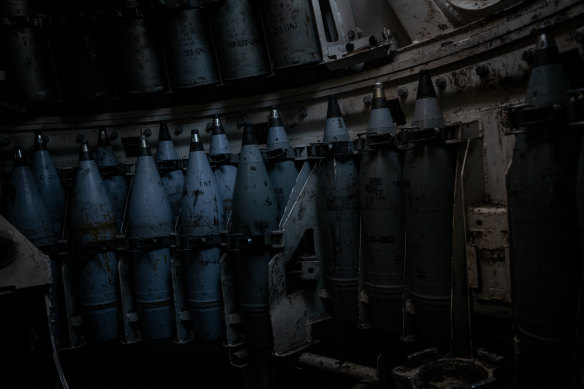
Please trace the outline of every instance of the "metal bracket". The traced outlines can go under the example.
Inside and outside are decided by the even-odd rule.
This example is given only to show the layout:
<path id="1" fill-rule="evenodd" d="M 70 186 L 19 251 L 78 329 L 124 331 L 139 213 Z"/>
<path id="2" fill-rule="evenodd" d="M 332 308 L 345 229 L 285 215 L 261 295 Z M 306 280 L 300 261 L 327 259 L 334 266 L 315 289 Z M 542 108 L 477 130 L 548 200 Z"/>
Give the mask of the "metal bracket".
<path id="1" fill-rule="evenodd" d="M 320 266 L 317 257 L 313 255 L 311 256 L 305 255 L 301 257 L 301 277 L 303 281 L 318 281 L 320 278 Z"/>
<path id="2" fill-rule="evenodd" d="M 235 154 L 218 154 L 214 155 L 208 154 L 208 159 L 211 166 L 212 167 L 219 165 L 237 165 L 239 162 L 239 155 Z"/>
<path id="3" fill-rule="evenodd" d="M 510 270 L 508 232 L 509 230 L 507 208 L 499 205 L 481 205 L 467 208 L 467 227 L 466 254 L 467 279 L 468 287 L 472 289 L 473 305 L 476 312 L 489 314 L 490 316 L 511 317 L 511 289 L 509 276 Z"/>
<path id="4" fill-rule="evenodd" d="M 260 151 L 265 162 L 274 162 L 288 160 L 296 160 L 296 154 L 295 149 L 291 148 L 284 149 L 278 148 L 279 149 L 268 150 L 264 149 L 260 150 Z"/>
<path id="5" fill-rule="evenodd" d="M 352 141 L 338 141 L 340 142 L 316 143 L 311 144 L 309 150 L 308 149 L 309 158 L 314 159 L 320 159 L 332 157 L 340 159 L 347 158 L 345 159 L 351 158 L 355 155 L 354 151 L 356 147 Z"/>
<path id="6" fill-rule="evenodd" d="M 116 176 L 122 176 L 126 175 L 127 169 L 126 165 L 123 165 L 119 164 L 115 166 L 106 166 L 98 167 L 98 169 L 103 180 L 104 179 Z"/>
<path id="7" fill-rule="evenodd" d="M 364 152 L 381 149 L 388 148 L 396 146 L 396 139 L 393 135 L 389 134 L 380 134 L 367 132 L 357 133 L 358 138 L 356 144 L 358 152 Z"/>
<path id="8" fill-rule="evenodd" d="M 238 347 L 231 349 L 228 353 L 229 360 L 231 365 L 238 368 L 244 368 L 248 366 L 252 363 L 255 356 L 254 352 L 244 347 Z"/>
<path id="9" fill-rule="evenodd" d="M 577 89 L 568 91 L 568 95 L 569 97 L 566 110 L 567 114 L 567 118 L 570 127 L 580 128 L 584 128 L 584 88 Z"/>
<path id="10" fill-rule="evenodd" d="M 409 127 L 405 127 L 398 130 L 397 135 L 397 143 L 400 148 L 409 148 L 408 145 L 412 144 L 428 142 L 439 140 L 441 137 L 441 128 L 429 128 Z"/>
<path id="11" fill-rule="evenodd" d="M 303 144 L 299 144 L 294 146 L 294 150 L 295 154 L 296 155 L 295 160 L 300 161 L 304 161 L 308 159 L 308 155 L 309 147 Z"/>
<path id="12" fill-rule="evenodd" d="M 235 272 L 235 253 L 226 252 L 221 259 L 221 285 L 223 297 L 223 304 L 225 317 L 226 331 L 225 348 L 234 349 L 243 345 L 242 327 L 242 323 L 237 304 L 237 295 L 236 280 L 234 276 Z"/>
<path id="13" fill-rule="evenodd" d="M 443 372 L 440 378 L 442 381 L 432 381 L 433 385 L 441 386 L 446 384 L 474 388 L 489 388 L 498 387 L 498 383 L 495 374 L 498 364 L 494 364 L 491 359 L 476 358 L 472 359 L 440 356 L 437 349 L 431 348 L 416 353 L 408 356 L 405 363 L 392 369 L 391 374 L 392 377 L 399 387 L 416 388 L 427 387 L 424 384 L 423 371 L 429 369 Z M 476 378 L 471 374 L 466 377 L 462 378 L 460 373 L 461 371 L 471 372 L 475 372 Z"/>
<path id="14" fill-rule="evenodd" d="M 86 344 L 85 334 L 82 332 L 83 320 L 78 310 L 77 304 L 74 292 L 72 266 L 68 258 L 65 257 L 61 264 L 61 273 L 63 289 L 63 296 L 66 320 L 66 336 L 67 345 L 60 344 L 61 349 L 73 349 L 78 348 Z"/>
<path id="15" fill-rule="evenodd" d="M 170 247 L 179 251 L 188 251 L 196 249 L 221 245 L 223 243 L 221 235 L 214 235 L 196 236 L 198 237 L 173 234 L 170 234 L 171 245 Z"/>
<path id="16" fill-rule="evenodd" d="M 437 142 L 442 142 L 445 144 L 454 144 L 482 138 L 482 128 L 477 120 L 469 122 L 448 123 L 439 128 L 428 128 L 408 127 L 399 129 L 395 142 L 400 149 L 407 149 L 418 143 Z"/>
<path id="17" fill-rule="evenodd" d="M 119 240 L 118 239 L 115 241 L 120 241 L 122 246 L 118 246 L 117 249 L 119 251 L 124 251 L 132 253 L 147 251 L 153 250 L 161 248 L 167 248 L 171 246 L 172 240 L 170 236 L 159 236 L 161 237 L 139 238 L 127 238 Z"/>
<path id="18" fill-rule="evenodd" d="M 194 332 L 191 320 L 192 318 L 189 308 L 188 300 L 186 297 L 186 276 L 184 270 L 183 258 L 179 255 L 174 255 L 171 260 L 171 275 L 173 295 L 173 310 L 175 314 L 175 334 L 174 343 L 181 344 L 188 343 L 194 339 Z"/>
<path id="19" fill-rule="evenodd" d="M 227 244 L 227 250 L 230 252 L 237 252 L 245 250 L 261 248 L 265 246 L 271 246 L 271 235 L 255 235 L 249 236 L 238 233 L 235 234 L 226 234 Z"/>
<path id="20" fill-rule="evenodd" d="M 512 135 L 526 133 L 536 131 L 545 128 L 545 124 L 554 124 L 554 129 L 559 124 L 565 122 L 566 116 L 565 107 L 560 104 L 555 104 L 544 106 L 535 106 L 528 104 L 522 103 L 503 107 L 506 117 L 506 123 L 504 135 Z"/>
<path id="21" fill-rule="evenodd" d="M 156 163 L 158 169 L 161 175 L 169 172 L 178 170 L 182 170 L 186 169 L 187 162 L 185 160 L 181 159 L 176 159 L 178 160 L 157 160 Z"/>
<path id="22" fill-rule="evenodd" d="M 278 230 L 272 232 L 274 246 L 281 250 L 268 262 L 269 282 L 269 307 L 272 326 L 273 344 L 272 353 L 277 356 L 287 356 L 307 347 L 316 342 L 312 337 L 312 325 L 317 322 L 330 319 L 319 291 L 324 287 L 324 281 L 320 275 L 322 253 L 318 226 L 317 181 L 316 166 L 311 168 L 306 161 L 300 171 L 281 220 Z M 289 265 L 292 261 L 299 261 L 300 279 L 304 283 L 297 290 L 288 290 L 290 278 Z M 313 235 L 313 253 L 306 253 L 297 258 L 297 250 L 307 233 Z"/>
<path id="23" fill-rule="evenodd" d="M 483 137 L 483 131 L 479 121 L 473 121 L 469 122 L 446 123 L 441 132 L 443 140 L 445 144 L 451 144 L 467 142 L 467 141 L 479 139 Z"/>
<path id="24" fill-rule="evenodd" d="M 107 240 L 101 241 L 91 242 L 80 244 L 73 244 L 71 248 L 71 254 L 74 256 L 82 256 L 95 254 L 100 253 L 123 251 L 126 246 L 125 240 L 122 235 L 121 239 L 119 236 L 114 239 Z"/>
<path id="25" fill-rule="evenodd" d="M 390 55 L 392 51 L 397 49 L 397 42 L 394 35 L 388 27 L 380 28 L 378 33 L 368 32 L 364 34 L 363 30 L 367 29 L 365 23 L 372 24 L 386 18 L 385 13 L 379 10 L 374 14 L 363 15 L 363 9 L 378 9 L 378 7 L 369 4 L 357 5 L 360 3 L 347 0 L 329 0 L 325 2 L 318 0 L 312 0 L 312 3 L 324 64 L 332 70 L 338 69 L 358 63 Z M 358 20 L 359 12 L 361 15 L 360 26 Z"/>
<path id="26" fill-rule="evenodd" d="M 121 255 L 118 259 L 118 279 L 120 290 L 120 294 L 122 325 L 122 343 L 126 344 L 130 344 L 138 342 L 143 338 L 139 327 L 135 324 L 139 322 L 136 305 L 134 299 L 132 287 L 132 278 L 131 267 L 128 259 Z"/>
<path id="27" fill-rule="evenodd" d="M 275 230 L 271 232 L 271 236 L 272 248 L 276 249 L 280 249 L 284 248 L 286 244 L 285 239 L 285 235 L 283 230 Z"/>

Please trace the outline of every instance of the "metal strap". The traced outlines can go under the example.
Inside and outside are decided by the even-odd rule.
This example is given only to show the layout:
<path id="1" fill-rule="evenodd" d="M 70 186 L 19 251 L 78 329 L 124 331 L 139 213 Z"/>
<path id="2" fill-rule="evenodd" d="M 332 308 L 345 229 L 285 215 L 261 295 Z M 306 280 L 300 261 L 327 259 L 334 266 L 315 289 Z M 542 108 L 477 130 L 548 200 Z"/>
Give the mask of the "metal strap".
<path id="1" fill-rule="evenodd" d="M 337 158 L 351 158 L 354 154 L 354 143 L 351 141 L 338 141 L 340 142 L 313 143 L 309 149 L 309 158 L 318 159 L 334 157 Z"/>
<path id="2" fill-rule="evenodd" d="M 240 251 L 263 248 L 267 246 L 271 247 L 271 242 L 270 235 L 255 235 L 249 236 L 241 234 L 236 233 L 236 234 L 226 234 L 227 242 L 227 250 L 232 252 L 236 252 Z"/>
<path id="3" fill-rule="evenodd" d="M 171 240 L 170 236 L 159 236 L 161 237 L 139 238 L 128 238 L 124 239 L 125 247 L 124 246 L 125 251 L 135 253 L 133 252 L 138 252 L 149 251 L 164 248 L 170 248 L 171 244 Z"/>
<path id="4" fill-rule="evenodd" d="M 505 131 L 505 135 L 521 134 L 535 131 L 545 129 L 547 124 L 553 123 L 555 128 L 566 121 L 565 106 L 558 104 L 554 104 L 543 106 L 535 106 L 528 104 L 516 104 L 504 107 L 507 115 L 507 125 L 510 129 Z"/>
<path id="5" fill-rule="evenodd" d="M 239 156 L 234 154 L 219 154 L 213 155 L 209 154 L 208 157 L 209 162 L 211 166 L 222 165 L 237 165 L 239 162 Z"/>
<path id="6" fill-rule="evenodd" d="M 71 250 L 73 255 L 91 255 L 101 253 L 111 252 L 115 252 L 119 250 L 120 244 L 124 244 L 121 242 L 117 238 L 115 239 L 85 243 L 81 244 L 73 244 Z"/>
<path id="7" fill-rule="evenodd" d="M 365 132 L 363 133 L 358 133 L 357 148 L 358 152 L 364 152 L 372 150 L 377 150 L 387 148 L 391 148 L 396 147 L 396 137 L 390 134 L 381 134 Z"/>
<path id="8" fill-rule="evenodd" d="M 396 139 L 396 144 L 402 148 L 405 146 L 406 149 L 409 144 L 432 142 L 443 139 L 443 133 L 442 128 L 428 128 L 410 127 L 402 128 L 398 133 Z"/>
<path id="9" fill-rule="evenodd" d="M 288 160 L 296 160 L 296 153 L 294 149 L 290 148 L 283 149 L 282 147 L 277 149 L 269 150 L 264 149 L 260 150 L 264 161 L 269 162 L 274 162 Z"/>
<path id="10" fill-rule="evenodd" d="M 97 167 L 103 179 L 115 176 L 124 176 L 126 172 L 126 167 L 123 165 L 117 165 L 115 166 L 107 166 Z"/>
<path id="11" fill-rule="evenodd" d="M 181 159 L 176 159 L 178 160 L 159 160 L 155 162 L 160 173 L 167 173 L 172 171 L 181 170 L 182 170 L 187 167 L 184 165 L 186 165 L 185 161 Z"/>
<path id="12" fill-rule="evenodd" d="M 174 237 L 174 242 L 173 247 L 180 251 L 187 251 L 196 249 L 203 248 L 211 247 L 221 245 L 222 240 L 220 235 L 214 235 L 196 236 L 198 237 L 182 235 L 178 236 L 178 235 Z"/>

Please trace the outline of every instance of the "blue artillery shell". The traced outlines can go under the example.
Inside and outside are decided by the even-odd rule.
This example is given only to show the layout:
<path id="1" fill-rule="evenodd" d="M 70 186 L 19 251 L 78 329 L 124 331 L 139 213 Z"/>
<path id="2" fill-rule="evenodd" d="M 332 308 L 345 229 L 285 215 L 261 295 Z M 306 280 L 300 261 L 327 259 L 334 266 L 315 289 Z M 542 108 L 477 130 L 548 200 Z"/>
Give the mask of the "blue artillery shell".
<path id="1" fill-rule="evenodd" d="M 228 81 L 267 74 L 270 70 L 265 44 L 258 18 L 257 12 L 254 8 L 253 2 L 248 0 L 225 0 L 218 5 L 213 15 L 212 20 L 216 46 L 223 80 Z"/>
<path id="2" fill-rule="evenodd" d="M 578 147 L 581 135 L 568 129 L 560 123 L 551 122 L 543 124 L 520 124 L 520 133 L 516 134 L 511 165 L 507 173 L 507 189 L 509 209 L 512 301 L 513 312 L 519 340 L 523 346 L 520 350 L 522 365 L 528 375 L 533 375 L 533 362 L 537 367 L 543 359 L 546 365 L 554 365 L 554 374 L 573 368 L 574 338 L 577 333 L 578 294 L 581 289 L 581 233 L 582 225 L 574 211 L 578 206 L 581 213 L 582 165 L 578 166 L 578 152 L 582 161 L 583 150 Z M 542 108 L 564 103 L 568 99 L 567 91 L 571 88 L 568 73 L 562 64 L 554 39 L 550 31 L 543 30 L 538 35 L 525 98 L 526 104 Z M 526 345 L 533 344 L 531 351 Z M 580 185 L 575 189 L 574 182 Z"/>
<path id="3" fill-rule="evenodd" d="M 45 31 L 37 27 L 25 26 L 13 26 L 2 30 L 6 53 L 6 70 L 11 76 L 8 80 L 11 88 L 15 94 L 31 101 L 50 101 L 58 98 L 58 90 L 50 55 L 49 42 Z"/>
<path id="4" fill-rule="evenodd" d="M 437 346 L 446 346 L 450 340 L 450 319 L 452 256 L 452 230 L 454 182 L 455 166 L 448 149 L 443 145 L 435 142 L 422 144 L 407 151 L 405 156 L 403 176 L 404 182 L 407 266 L 407 276 L 408 288 L 412 296 L 420 335 L 430 344 Z M 429 128 L 442 127 L 444 122 L 437 101 L 429 73 L 421 70 L 416 104 L 412 124 L 421 128 Z"/>
<path id="5" fill-rule="evenodd" d="M 42 197 L 49 210 L 57 238 L 61 235 L 65 210 L 65 190 L 60 177 L 54 165 L 44 139 L 43 133 L 38 132 L 35 136 L 34 149 L 31 168 L 36 180 Z"/>
<path id="6" fill-rule="evenodd" d="M 170 204 L 173 218 L 174 221 L 177 218 L 181 204 L 184 181 L 185 179 L 184 174 L 181 168 L 178 168 L 161 174 L 161 181 Z M 165 122 L 161 122 L 160 126 L 158 143 L 157 148 L 156 161 L 169 161 L 178 160 L 178 156 L 173 142 L 170 137 L 169 131 Z"/>
<path id="7" fill-rule="evenodd" d="M 103 182 L 115 212 L 117 223 L 117 227 L 118 231 L 121 231 L 128 192 L 128 184 L 123 175 L 114 174 L 103 177 Z M 114 167 L 118 165 L 118 163 L 109 140 L 105 129 L 101 129 L 95 159 L 98 167 L 102 168 L 107 167 Z"/>
<path id="8" fill-rule="evenodd" d="M 113 251 L 84 254 L 82 250 L 80 258 L 74 258 L 77 299 L 81 307 L 89 338 L 98 341 L 112 340 L 119 337 L 117 274 L 117 258 Z M 116 237 L 116 221 L 115 214 L 95 161 L 90 158 L 87 144 L 82 144 L 78 169 L 71 197 L 70 221 L 69 227 L 70 233 L 69 240 L 72 245 L 81 245 L 110 240 Z"/>
<path id="9" fill-rule="evenodd" d="M 357 279 L 359 248 L 358 238 L 359 224 L 359 207 L 357 191 L 358 169 L 352 158 L 329 157 L 319 161 L 318 180 L 319 223 L 324 254 L 324 273 L 325 281 L 331 297 L 334 316 L 341 320 L 354 321 L 358 319 L 358 283 Z M 336 98 L 330 96 L 324 137 L 323 142 L 349 142 L 350 138 Z"/>
<path id="10" fill-rule="evenodd" d="M 207 340 L 220 339 L 224 337 L 224 323 L 221 299 L 220 268 L 221 252 L 218 239 L 220 233 L 225 227 L 223 216 L 223 204 L 214 175 L 211 169 L 208 159 L 198 136 L 198 131 L 194 130 L 192 135 L 190 152 L 183 193 L 181 211 L 181 234 L 193 238 L 217 238 L 217 244 L 194 248 L 184 253 L 187 276 L 188 294 L 197 337 Z"/>
<path id="11" fill-rule="evenodd" d="M 252 126 L 248 123 L 245 127 L 234 192 L 232 217 L 230 233 L 238 233 L 262 241 L 264 237 L 277 227 L 278 217 L 277 201 L 265 166 L 260 152 L 257 146 Z M 249 344 L 257 346 L 266 346 L 271 344 L 271 327 L 268 304 L 268 262 L 272 256 L 271 246 L 262 246 L 242 252 L 236 257 L 236 281 L 238 290 L 239 305 L 241 312 L 246 339 Z"/>
<path id="12" fill-rule="evenodd" d="M 271 182 L 277 199 L 279 212 L 277 217 L 281 217 L 288 201 L 289 197 L 298 175 L 298 170 L 294 161 L 289 159 L 287 160 L 278 160 L 273 162 L 268 165 L 268 170 Z M 269 121 L 268 138 L 266 144 L 266 150 L 273 150 L 280 149 L 283 150 L 288 150 L 292 148 L 289 141 L 284 125 L 277 109 L 272 109 Z"/>
<path id="13" fill-rule="evenodd" d="M 167 89 L 166 81 L 163 74 L 164 70 L 160 56 L 159 39 L 156 33 L 157 29 L 145 19 L 140 17 L 120 18 L 115 23 L 115 33 L 112 37 L 113 55 L 113 62 L 115 66 L 117 78 L 124 92 L 131 94 L 157 92 Z"/>
<path id="14" fill-rule="evenodd" d="M 314 14 L 310 0 L 285 0 L 283 1 L 268 1 L 262 2 L 270 52 L 275 69 L 281 69 L 318 62 L 322 60 L 320 45 L 316 28 Z"/>
<path id="15" fill-rule="evenodd" d="M 219 82 L 219 76 L 210 32 L 202 10 L 198 9 L 190 9 L 172 13 L 166 21 L 166 50 L 169 76 L 172 88 L 186 88 L 205 85 L 215 84 Z"/>
<path id="16" fill-rule="evenodd" d="M 361 269 L 364 287 L 367 293 L 369 304 L 369 312 L 372 325 L 378 329 L 398 331 L 402 329 L 402 297 L 404 290 L 403 274 L 404 268 L 404 246 L 405 230 L 401 189 L 402 171 L 402 160 L 395 148 L 388 147 L 383 149 L 367 150 L 362 154 L 359 177 L 359 195 L 361 219 L 361 234 L 362 254 Z M 374 98 L 369 120 L 368 133 L 395 135 L 395 126 L 380 83 L 375 88 Z"/>
<path id="17" fill-rule="evenodd" d="M 230 164 L 219 164 L 213 169 L 216 179 L 220 195 L 223 200 L 224 217 L 226 223 L 231 214 L 234 188 L 237 172 L 237 166 Z M 229 143 L 221 122 L 218 116 L 215 116 L 213 124 L 213 129 L 210 146 L 209 155 L 214 157 L 219 156 L 226 156 L 232 153 L 229 144 Z"/>
<path id="18" fill-rule="evenodd" d="M 172 297 L 171 284 L 171 256 L 169 247 L 161 247 L 137 252 L 132 255 L 132 265 L 137 306 L 142 328 L 146 337 L 152 339 L 168 338 L 172 336 L 172 326 L 170 302 Z M 128 221 L 126 237 L 132 239 L 166 238 L 173 230 L 173 219 L 169 201 L 161 181 L 157 166 L 146 142 L 146 138 L 141 136 L 141 154 L 137 157 L 135 174 L 133 179 L 128 202 Z"/>

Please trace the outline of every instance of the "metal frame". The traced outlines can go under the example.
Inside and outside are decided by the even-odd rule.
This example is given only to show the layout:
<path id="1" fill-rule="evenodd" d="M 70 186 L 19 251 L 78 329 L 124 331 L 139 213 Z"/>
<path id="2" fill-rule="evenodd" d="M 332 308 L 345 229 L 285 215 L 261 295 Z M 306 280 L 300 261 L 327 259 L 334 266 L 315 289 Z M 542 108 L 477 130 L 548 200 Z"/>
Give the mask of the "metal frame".
<path id="1" fill-rule="evenodd" d="M 318 225 L 317 182 L 317 165 L 311 167 L 309 162 L 304 162 L 292 191 L 279 226 L 279 230 L 272 233 L 272 246 L 282 250 L 269 261 L 269 286 L 270 296 L 269 303 L 274 341 L 272 353 L 277 356 L 287 356 L 310 345 L 315 341 L 312 337 L 312 324 L 330 318 L 321 297 L 321 292 L 324 288 L 324 278 L 319 276 L 322 268 L 322 253 Z M 294 255 L 305 234 L 308 230 L 312 230 L 314 234 L 314 256 L 300 257 L 301 267 L 301 277 L 304 283 L 304 288 L 287 294 L 286 266 L 294 259 Z"/>
<path id="2" fill-rule="evenodd" d="M 0 234 L 12 242 L 14 252 L 12 261 L 5 267 L 0 270 L 0 295 L 14 292 L 20 289 L 42 286 L 48 289 L 52 281 L 50 262 L 50 258 L 42 252 L 14 227 L 0 214 Z"/>

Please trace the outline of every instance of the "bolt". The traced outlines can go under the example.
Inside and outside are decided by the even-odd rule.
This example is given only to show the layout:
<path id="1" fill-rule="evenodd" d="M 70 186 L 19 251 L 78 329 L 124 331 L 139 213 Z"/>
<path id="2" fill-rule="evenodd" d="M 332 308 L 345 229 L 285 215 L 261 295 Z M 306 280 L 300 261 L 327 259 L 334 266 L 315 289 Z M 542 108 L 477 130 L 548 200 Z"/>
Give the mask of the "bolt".
<path id="1" fill-rule="evenodd" d="M 400 98 L 406 98 L 408 95 L 408 88 L 406 87 L 399 87 L 397 93 Z"/>
<path id="2" fill-rule="evenodd" d="M 363 103 L 366 105 L 371 105 L 372 103 L 372 95 L 367 95 L 363 97 Z"/>
<path id="3" fill-rule="evenodd" d="M 488 76 L 489 74 L 489 68 L 487 65 L 483 64 L 476 67 L 475 72 L 479 77 L 484 78 Z"/>
<path id="4" fill-rule="evenodd" d="M 299 117 L 302 119 L 306 118 L 308 114 L 306 108 L 301 108 L 298 113 Z"/>
<path id="5" fill-rule="evenodd" d="M 183 133 L 183 127 L 181 125 L 177 125 L 174 130 L 175 135 L 179 135 Z"/>
<path id="6" fill-rule="evenodd" d="M 152 134 L 152 130 L 148 128 L 143 128 L 142 131 L 142 135 L 147 136 L 145 137 L 150 137 Z"/>
<path id="7" fill-rule="evenodd" d="M 445 78 L 443 77 L 439 77 L 435 80 L 435 84 L 438 89 L 442 90 L 446 88 L 447 84 L 447 82 Z"/>
<path id="8" fill-rule="evenodd" d="M 347 34 L 349 39 L 351 40 L 355 39 L 356 34 L 355 33 L 353 30 L 349 30 Z"/>
<path id="9" fill-rule="evenodd" d="M 354 44 L 350 42 L 346 44 L 346 51 L 348 52 L 352 52 L 354 49 Z"/>

